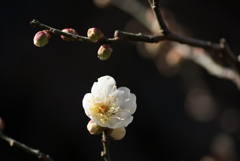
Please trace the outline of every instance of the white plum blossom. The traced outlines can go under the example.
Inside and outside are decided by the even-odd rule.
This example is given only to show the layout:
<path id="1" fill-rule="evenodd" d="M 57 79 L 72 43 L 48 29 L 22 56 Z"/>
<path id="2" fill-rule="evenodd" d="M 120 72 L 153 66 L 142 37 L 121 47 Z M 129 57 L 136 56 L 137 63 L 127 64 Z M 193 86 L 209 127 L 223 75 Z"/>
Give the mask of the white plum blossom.
<path id="1" fill-rule="evenodd" d="M 122 127 L 127 127 L 129 123 L 131 123 L 133 119 L 133 118 L 132 114 L 135 112 L 136 108 L 136 98 L 135 94 L 130 93 L 129 89 L 125 87 L 121 87 L 117 89 L 115 79 L 110 76 L 103 76 L 98 79 L 98 82 L 94 82 L 90 93 L 85 94 L 85 95 L 82 102 L 86 115 L 92 120 L 100 126 L 109 128 L 114 129 Z"/>

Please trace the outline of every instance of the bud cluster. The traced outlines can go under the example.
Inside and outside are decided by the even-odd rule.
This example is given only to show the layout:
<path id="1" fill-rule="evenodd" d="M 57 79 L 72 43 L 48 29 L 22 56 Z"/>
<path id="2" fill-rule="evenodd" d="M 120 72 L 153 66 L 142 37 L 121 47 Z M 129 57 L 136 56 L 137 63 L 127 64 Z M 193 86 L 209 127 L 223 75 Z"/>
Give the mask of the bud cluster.
<path id="1" fill-rule="evenodd" d="M 98 51 L 98 58 L 101 60 L 107 60 L 110 56 L 113 50 L 112 49 L 110 45 L 109 44 L 105 44 L 101 46 L 100 47 Z M 104 35 L 101 31 L 100 29 L 95 28 L 91 28 L 87 31 L 87 35 L 90 40 L 94 42 L 98 42 L 97 41 L 102 39 L 104 36 Z"/>
<path id="2" fill-rule="evenodd" d="M 90 134 L 94 135 L 98 135 L 102 133 L 106 128 L 107 130 L 107 135 L 108 135 L 110 139 L 115 140 L 120 140 L 124 138 L 122 137 L 124 137 L 126 133 L 126 129 L 124 127 L 113 129 L 102 127 L 98 125 L 92 120 L 90 120 L 87 126 L 87 128 L 90 133 Z"/>
<path id="3" fill-rule="evenodd" d="M 45 30 L 44 30 L 36 33 L 33 40 L 35 45 L 38 47 L 42 47 L 46 45 L 48 42 L 51 36 L 51 31 Z M 113 51 L 113 50 L 109 44 L 103 44 L 105 45 L 101 45 L 98 51 L 98 58 L 103 61 L 103 60 L 107 60 L 110 56 Z M 101 31 L 100 29 L 96 28 L 90 28 L 89 30 L 88 28 L 87 35 L 88 37 L 91 41 L 96 42 L 102 39 L 103 39 L 104 35 Z M 74 29 L 70 28 L 66 28 L 61 31 L 63 32 L 74 35 L 78 35 L 78 34 Z M 75 39 L 67 37 L 63 35 L 61 35 L 61 38 L 66 41 L 75 41 Z"/>

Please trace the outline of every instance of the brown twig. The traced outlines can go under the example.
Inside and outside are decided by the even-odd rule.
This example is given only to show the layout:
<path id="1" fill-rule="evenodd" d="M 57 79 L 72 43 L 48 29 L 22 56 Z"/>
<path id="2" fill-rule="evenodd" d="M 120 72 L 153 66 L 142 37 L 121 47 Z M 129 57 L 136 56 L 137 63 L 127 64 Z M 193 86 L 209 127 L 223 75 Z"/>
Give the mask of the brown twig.
<path id="1" fill-rule="evenodd" d="M 168 35 L 170 31 L 168 29 L 162 17 L 161 11 L 160 10 L 158 1 L 153 0 L 149 0 L 149 2 L 151 6 L 158 21 L 159 27 L 160 27 L 160 31 L 163 30 L 163 34 L 166 35 Z"/>
<path id="2" fill-rule="evenodd" d="M 101 139 L 103 146 L 103 152 L 102 150 L 101 155 L 105 161 L 111 161 L 109 151 L 109 139 L 107 135 L 107 131 L 105 129 L 102 133 L 102 141 Z"/>
<path id="3" fill-rule="evenodd" d="M 172 33 L 167 27 L 162 17 L 160 10 L 159 4 L 159 0 L 149 0 L 149 2 L 156 16 L 158 23 L 160 27 L 160 31 L 162 31 L 163 35 L 145 35 L 141 33 L 132 33 L 116 30 L 114 36 L 114 38 L 105 38 L 101 39 L 96 42 L 91 41 L 88 37 L 78 35 L 74 35 L 66 33 L 63 32 L 59 30 L 43 24 L 36 20 L 34 20 L 30 22 L 33 26 L 43 28 L 41 29 L 46 29 L 57 35 L 63 35 L 67 37 L 72 38 L 78 41 L 95 43 L 106 44 L 113 44 L 122 42 L 123 40 L 128 41 L 139 41 L 149 43 L 157 43 L 161 41 L 168 40 L 196 47 L 199 47 L 211 52 L 217 55 L 222 54 L 224 59 L 225 59 L 238 74 L 240 74 L 240 63 L 237 58 L 231 50 L 227 43 L 226 43 L 225 39 L 221 39 L 219 43 L 213 43 L 209 41 L 205 41 L 197 39 L 185 37 Z M 114 4 L 116 3 L 117 5 L 117 0 L 114 0 Z"/>
<path id="4" fill-rule="evenodd" d="M 44 24 L 34 19 L 34 20 L 29 23 L 35 27 L 38 27 L 44 29 L 46 29 L 53 34 L 58 35 L 62 35 L 73 39 L 81 42 L 89 42 L 93 43 L 108 44 L 118 43 L 120 40 L 117 38 L 101 38 L 103 39 L 96 41 L 98 42 L 91 41 L 88 37 L 77 35 L 67 33 L 60 31 L 62 30 L 56 29 L 54 28 Z"/>
<path id="5" fill-rule="evenodd" d="M 166 39 L 170 40 L 184 44 L 187 44 L 192 46 L 204 48 L 205 49 L 214 51 L 217 54 L 222 53 L 224 57 L 233 68 L 235 70 L 240 74 L 240 63 L 237 58 L 233 53 L 226 42 L 226 40 L 225 39 L 221 39 L 220 42 L 220 44 L 212 43 L 208 41 L 204 41 L 196 39 L 183 37 L 175 34 L 173 33 L 169 30 L 168 29 L 162 17 L 160 10 L 159 4 L 159 0 L 149 0 L 149 4 L 150 4 L 156 16 L 158 23 L 160 27 L 160 30 L 163 30 L 163 33 L 166 38 Z"/>
<path id="6" fill-rule="evenodd" d="M 24 151 L 37 157 L 39 160 L 44 161 L 54 161 L 50 156 L 43 153 L 36 149 L 31 148 L 27 146 L 26 145 L 19 142 L 7 136 L 1 132 L 0 133 L 0 139 L 1 139 L 9 143 L 11 145 L 9 146 L 20 148 L 18 149 L 24 150 Z"/>

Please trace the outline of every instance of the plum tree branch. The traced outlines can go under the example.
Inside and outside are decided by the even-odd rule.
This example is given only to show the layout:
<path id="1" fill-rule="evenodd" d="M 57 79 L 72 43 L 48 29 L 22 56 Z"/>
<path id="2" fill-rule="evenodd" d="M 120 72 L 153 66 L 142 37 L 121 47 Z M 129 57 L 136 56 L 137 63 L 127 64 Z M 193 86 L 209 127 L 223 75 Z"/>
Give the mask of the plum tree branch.
<path id="1" fill-rule="evenodd" d="M 187 44 L 192 46 L 204 48 L 205 49 L 214 51 L 214 53 L 219 54 L 219 53 L 223 54 L 224 57 L 233 68 L 235 70 L 240 74 L 240 63 L 237 58 L 233 53 L 227 43 L 225 39 L 221 39 L 220 42 L 220 44 L 212 43 L 209 41 L 204 41 L 191 38 L 188 38 L 177 35 L 173 33 L 169 30 L 168 29 L 162 17 L 160 10 L 159 4 L 159 0 L 149 0 L 149 4 L 150 4 L 154 12 L 161 30 L 162 28 L 163 32 L 163 33 L 166 37 L 166 39 L 170 40 L 184 44 Z"/>
<path id="2" fill-rule="evenodd" d="M 43 29 L 47 29 L 48 30 L 54 34 L 58 35 L 62 35 L 82 42 L 87 42 L 105 44 L 110 44 L 119 43 L 123 41 L 123 40 L 128 41 L 139 41 L 149 43 L 157 43 L 161 41 L 168 40 L 174 41 L 183 44 L 187 44 L 192 46 L 199 47 L 209 50 L 210 49 L 216 52 L 219 52 L 224 53 L 227 55 L 229 55 L 229 59 L 233 62 L 238 64 L 239 66 L 239 63 L 236 57 L 232 52 L 224 40 L 219 44 L 210 42 L 211 41 L 205 41 L 192 38 L 185 37 L 174 34 L 169 31 L 167 35 L 147 35 L 140 33 L 132 33 L 116 30 L 114 36 L 114 38 L 104 38 L 95 42 L 91 41 L 88 37 L 66 33 L 54 28 L 44 24 L 36 20 L 34 20 L 30 22 L 34 27 L 39 27 Z"/>
<path id="3" fill-rule="evenodd" d="M 205 41 L 197 39 L 186 37 L 181 36 L 173 33 L 169 30 L 164 21 L 162 17 L 159 5 L 159 0 L 149 0 L 150 5 L 155 14 L 157 20 L 159 25 L 159 31 L 163 33 L 160 35 L 147 35 L 140 33 L 132 33 L 116 30 L 113 38 L 106 38 L 104 37 L 96 42 L 91 41 L 88 37 L 77 35 L 75 35 L 63 32 L 60 30 L 41 23 L 40 21 L 34 20 L 29 23 L 35 27 L 39 27 L 43 29 L 49 30 L 52 33 L 57 35 L 61 35 L 83 42 L 87 42 L 105 44 L 114 44 L 119 43 L 123 41 L 137 41 L 149 43 L 157 43 L 161 41 L 168 40 L 175 42 L 181 43 L 182 44 L 186 44 L 195 47 L 199 47 L 204 49 L 213 53 L 217 56 L 220 54 L 224 56 L 223 57 L 238 74 L 240 74 L 240 63 L 234 53 L 232 52 L 225 39 L 221 39 L 219 43 L 213 43 L 209 41 Z M 117 0 L 113 2 L 117 4 Z M 125 10 L 124 7 L 123 10 Z"/>
<path id="4" fill-rule="evenodd" d="M 109 139 L 107 135 L 107 131 L 105 129 L 102 133 L 102 137 L 103 151 L 101 153 L 102 158 L 103 156 L 104 161 L 111 161 L 109 151 Z"/>
<path id="5" fill-rule="evenodd" d="M 54 28 L 44 24 L 34 19 L 34 20 L 29 23 L 35 27 L 37 27 L 48 30 L 53 34 L 58 35 L 62 35 L 75 40 L 82 42 L 87 42 L 94 43 L 96 42 L 91 41 L 88 37 L 77 35 L 67 33 L 60 31 L 62 30 L 56 29 Z M 117 38 L 102 38 L 102 39 L 97 41 L 97 43 L 105 44 L 109 44 L 118 43 L 120 40 Z"/>
<path id="6" fill-rule="evenodd" d="M 19 142 L 9 137 L 1 132 L 0 133 L 0 139 L 1 139 L 9 143 L 10 145 L 10 146 L 19 148 L 20 149 L 28 153 L 29 154 L 31 154 L 37 157 L 38 157 L 39 160 L 44 161 L 54 161 L 50 156 L 43 153 L 36 149 L 31 148 L 26 145 Z"/>

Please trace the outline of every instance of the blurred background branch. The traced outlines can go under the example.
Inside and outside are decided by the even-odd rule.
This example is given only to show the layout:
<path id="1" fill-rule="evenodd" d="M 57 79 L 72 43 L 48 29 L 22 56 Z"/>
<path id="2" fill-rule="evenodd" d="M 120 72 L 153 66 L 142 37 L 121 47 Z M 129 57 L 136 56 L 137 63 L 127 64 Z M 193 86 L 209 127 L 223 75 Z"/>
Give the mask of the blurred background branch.
<path id="1" fill-rule="evenodd" d="M 43 161 L 54 161 L 50 156 L 43 153 L 36 149 L 31 148 L 27 146 L 26 145 L 19 142 L 11 138 L 4 134 L 0 131 L 0 139 L 4 140 L 4 141 L 8 142 L 11 147 L 15 147 L 26 152 L 27 153 L 36 157 L 40 160 Z"/>

